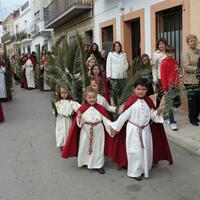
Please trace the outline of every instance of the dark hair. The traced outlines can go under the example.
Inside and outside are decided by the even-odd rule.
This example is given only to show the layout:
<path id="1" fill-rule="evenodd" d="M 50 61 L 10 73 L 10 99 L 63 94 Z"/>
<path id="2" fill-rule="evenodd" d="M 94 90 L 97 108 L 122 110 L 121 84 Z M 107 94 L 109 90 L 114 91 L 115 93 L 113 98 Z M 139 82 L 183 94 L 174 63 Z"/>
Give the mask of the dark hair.
<path id="1" fill-rule="evenodd" d="M 136 88 L 138 86 L 143 86 L 147 88 L 148 88 L 148 83 L 146 78 L 138 78 L 134 83 L 133 87 Z"/>
<path id="2" fill-rule="evenodd" d="M 164 38 L 161 38 L 157 40 L 156 44 L 156 48 L 158 51 L 159 47 L 160 42 L 162 42 L 166 45 L 168 45 L 168 41 Z"/>
<path id="3" fill-rule="evenodd" d="M 119 53 L 123 52 L 121 43 L 119 41 L 115 41 L 112 48 L 112 52 L 116 51 L 115 50 L 115 45 L 118 44 L 119 45 L 121 49 L 120 49 Z"/>
<path id="4" fill-rule="evenodd" d="M 150 58 L 148 54 L 143 54 L 140 59 L 140 66 L 143 66 L 144 64 L 143 60 L 145 57 L 148 58 L 148 62 L 147 65 L 150 65 Z"/>
<path id="5" fill-rule="evenodd" d="M 97 43 L 92 43 L 91 48 L 91 52 L 93 52 L 93 46 L 96 45 L 97 47 L 96 51 L 99 51 L 99 47 Z"/>
<path id="6" fill-rule="evenodd" d="M 168 45 L 167 44 L 165 51 L 167 53 L 173 52 L 174 54 L 175 50 L 172 46 Z"/>
<path id="7" fill-rule="evenodd" d="M 93 70 L 95 66 L 96 67 L 97 66 L 99 69 L 100 70 L 99 77 L 102 77 L 102 73 L 101 69 L 99 65 L 95 65 L 93 66 L 92 67 L 90 71 L 91 72 L 91 76 L 94 76 Z"/>

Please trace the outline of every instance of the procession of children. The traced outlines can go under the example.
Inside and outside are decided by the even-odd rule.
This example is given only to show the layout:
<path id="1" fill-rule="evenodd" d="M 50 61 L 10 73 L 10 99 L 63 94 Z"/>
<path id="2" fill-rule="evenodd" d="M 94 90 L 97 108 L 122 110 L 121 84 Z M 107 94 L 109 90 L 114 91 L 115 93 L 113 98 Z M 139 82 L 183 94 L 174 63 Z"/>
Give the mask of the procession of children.
<path id="1" fill-rule="evenodd" d="M 109 157 L 112 163 L 116 163 L 119 168 L 127 168 L 127 176 L 133 178 L 138 181 L 149 177 L 149 172 L 154 164 L 156 165 L 163 160 L 167 161 L 169 165 L 173 165 L 173 161 L 163 124 L 164 120 L 163 118 L 164 106 L 162 102 L 156 107 L 153 101 L 148 95 L 150 89 L 147 77 L 139 77 L 134 81 L 131 95 L 120 108 L 114 104 L 113 98 L 114 98 L 112 89 L 117 85 L 118 91 L 115 95 L 120 98 L 127 77 L 128 63 L 126 55 L 122 50 L 121 42 L 115 42 L 113 46 L 113 50 L 109 53 L 106 64 L 103 66 L 99 56 L 97 44 L 93 44 L 91 52 L 86 61 L 88 68 L 88 74 L 90 78 L 90 85 L 83 90 L 84 103 L 80 104 L 71 96 L 69 91 L 64 87 L 60 87 L 60 91 L 55 105 L 57 114 L 56 121 L 56 142 L 57 146 L 61 151 L 62 158 L 77 157 L 78 167 L 84 167 L 95 170 L 101 174 L 105 174 L 105 157 Z M 168 47 L 170 55 L 173 54 L 173 49 Z M 173 81 L 171 79 L 171 85 L 175 86 Z"/>

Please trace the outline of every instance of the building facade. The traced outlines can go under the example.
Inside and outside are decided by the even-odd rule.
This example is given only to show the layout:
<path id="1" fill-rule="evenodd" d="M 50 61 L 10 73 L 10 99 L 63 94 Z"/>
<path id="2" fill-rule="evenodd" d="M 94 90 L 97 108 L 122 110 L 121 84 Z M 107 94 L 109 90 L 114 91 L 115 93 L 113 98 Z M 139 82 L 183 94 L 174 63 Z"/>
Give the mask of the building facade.
<path id="1" fill-rule="evenodd" d="M 181 62 L 181 54 L 184 50 L 186 45 L 186 41 L 185 39 L 187 34 L 192 33 L 200 37 L 200 27 L 196 25 L 198 22 L 198 14 L 200 7 L 200 0 L 123 0 L 95 0 L 94 7 L 94 16 L 95 14 L 94 23 L 94 39 L 103 49 L 110 50 L 114 40 L 118 40 L 121 41 L 124 49 L 127 54 L 129 61 L 130 61 L 144 53 L 151 55 L 154 50 L 155 52 L 156 44 L 156 40 L 162 37 L 166 38 L 171 45 L 173 45 L 176 50 L 176 56 Z"/>
<path id="2" fill-rule="evenodd" d="M 2 23 L 3 27 L 3 32 L 4 34 L 2 38 L 2 42 L 6 44 L 8 55 L 10 56 L 15 54 L 16 55 L 36 51 L 43 48 L 47 50 L 47 51 L 51 50 L 52 46 L 52 30 L 46 30 L 44 22 L 44 8 L 49 4 L 49 0 L 29 0 L 24 3 L 20 8 L 9 15 Z"/>
<path id="3" fill-rule="evenodd" d="M 69 43 L 73 42 L 75 38 L 77 32 L 84 36 L 87 43 L 91 43 L 93 40 L 93 0 L 65 0 L 67 1 L 59 0 L 53 0 L 45 9 L 45 27 L 54 29 L 54 42 L 62 36 L 66 36 L 68 40 Z"/>
<path id="4" fill-rule="evenodd" d="M 45 29 L 44 12 L 44 8 L 49 4 L 49 0 L 33 0 L 32 3 L 31 7 L 32 13 L 32 18 L 31 33 L 32 43 L 31 47 L 32 51 L 38 51 L 40 48 L 40 52 L 43 48 L 44 49 L 48 51 L 51 51 L 52 45 L 52 30 L 50 29 Z"/>

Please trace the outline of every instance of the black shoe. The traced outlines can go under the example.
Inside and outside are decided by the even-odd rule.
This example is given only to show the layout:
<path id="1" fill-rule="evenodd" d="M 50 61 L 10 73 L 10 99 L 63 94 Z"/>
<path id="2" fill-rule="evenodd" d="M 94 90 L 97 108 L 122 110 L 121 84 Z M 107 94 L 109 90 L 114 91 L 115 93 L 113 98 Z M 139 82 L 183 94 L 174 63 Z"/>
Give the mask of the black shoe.
<path id="1" fill-rule="evenodd" d="M 133 178 L 137 181 L 142 181 L 142 176 L 138 176 L 140 177 L 135 177 Z"/>
<path id="2" fill-rule="evenodd" d="M 200 122 L 200 119 L 197 119 L 197 122 Z"/>
<path id="3" fill-rule="evenodd" d="M 198 122 L 190 122 L 191 124 L 195 126 L 199 126 Z"/>
<path id="4" fill-rule="evenodd" d="M 105 172 L 104 168 L 100 168 L 99 170 L 98 168 L 98 172 L 101 174 L 105 174 Z"/>

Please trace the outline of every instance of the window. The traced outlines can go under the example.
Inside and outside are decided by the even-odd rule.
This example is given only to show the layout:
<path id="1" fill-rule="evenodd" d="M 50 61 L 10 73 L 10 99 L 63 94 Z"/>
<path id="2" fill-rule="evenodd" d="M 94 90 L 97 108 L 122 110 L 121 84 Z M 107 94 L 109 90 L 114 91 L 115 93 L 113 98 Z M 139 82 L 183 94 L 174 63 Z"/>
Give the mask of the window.
<path id="1" fill-rule="evenodd" d="M 71 44 L 76 41 L 76 36 L 73 36 L 69 37 L 69 44 Z"/>
<path id="2" fill-rule="evenodd" d="M 158 39 L 162 37 L 166 39 L 167 39 L 168 43 L 174 47 L 175 49 L 176 55 L 176 59 L 181 63 L 182 42 L 182 6 L 177 6 L 179 7 L 176 7 L 161 11 L 156 13 L 156 27 L 157 33 L 156 38 Z"/>
<path id="3" fill-rule="evenodd" d="M 113 27 L 112 25 L 107 27 L 102 28 L 102 49 L 106 50 L 107 52 L 111 51 L 113 43 Z"/>
<path id="4" fill-rule="evenodd" d="M 29 6 L 29 2 L 27 1 L 21 8 L 21 12 L 22 12 Z"/>
<path id="5" fill-rule="evenodd" d="M 39 22 L 40 20 L 40 11 L 36 11 L 38 12 L 34 13 L 34 17 L 35 23 Z"/>

